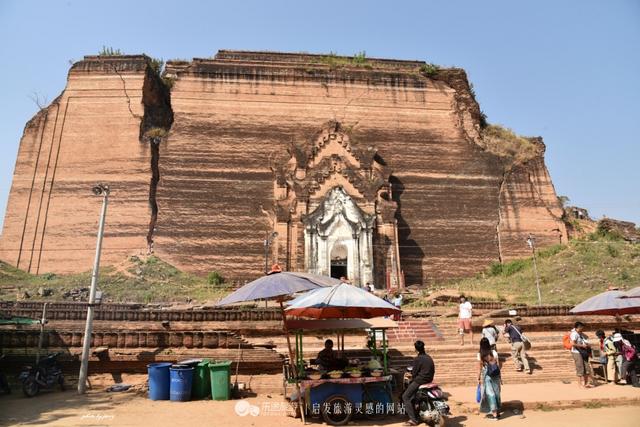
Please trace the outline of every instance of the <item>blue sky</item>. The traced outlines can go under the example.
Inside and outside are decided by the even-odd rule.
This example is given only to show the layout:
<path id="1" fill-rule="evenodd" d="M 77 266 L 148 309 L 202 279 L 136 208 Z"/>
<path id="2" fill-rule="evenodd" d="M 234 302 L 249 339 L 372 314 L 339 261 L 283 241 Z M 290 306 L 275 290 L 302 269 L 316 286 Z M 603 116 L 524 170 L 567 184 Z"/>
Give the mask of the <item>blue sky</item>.
<path id="1" fill-rule="evenodd" d="M 4 216 L 18 145 L 25 123 L 38 109 L 30 97 L 35 92 L 51 101 L 63 90 L 70 62 L 98 52 L 103 45 L 121 49 L 125 53 L 144 53 L 165 59 L 213 56 L 218 49 L 232 49 L 354 53 L 365 50 L 367 56 L 423 60 L 447 66 L 466 68 L 481 106 L 491 122 L 503 124 L 526 136 L 543 136 L 547 146 L 546 160 L 558 194 L 570 196 L 571 203 L 588 208 L 594 217 L 606 216 L 640 222 L 640 37 L 640 1 L 440 1 L 220 1 L 59 1 L 0 0 L 0 46 L 2 93 L 0 108 L 0 217 Z"/>

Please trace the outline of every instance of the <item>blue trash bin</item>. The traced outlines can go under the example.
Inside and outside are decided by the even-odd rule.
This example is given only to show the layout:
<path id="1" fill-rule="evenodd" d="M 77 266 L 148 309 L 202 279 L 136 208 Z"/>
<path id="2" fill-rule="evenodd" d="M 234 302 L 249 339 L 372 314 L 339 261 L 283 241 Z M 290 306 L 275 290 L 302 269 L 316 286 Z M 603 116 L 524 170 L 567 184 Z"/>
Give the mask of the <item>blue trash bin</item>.
<path id="1" fill-rule="evenodd" d="M 170 374 L 169 370 L 172 364 L 170 363 L 153 363 L 148 365 L 147 366 L 148 370 L 149 398 L 152 400 L 169 400 L 170 384 Z"/>
<path id="2" fill-rule="evenodd" d="M 194 367 L 186 365 L 172 365 L 170 369 L 170 401 L 189 401 L 191 397 L 192 383 Z"/>

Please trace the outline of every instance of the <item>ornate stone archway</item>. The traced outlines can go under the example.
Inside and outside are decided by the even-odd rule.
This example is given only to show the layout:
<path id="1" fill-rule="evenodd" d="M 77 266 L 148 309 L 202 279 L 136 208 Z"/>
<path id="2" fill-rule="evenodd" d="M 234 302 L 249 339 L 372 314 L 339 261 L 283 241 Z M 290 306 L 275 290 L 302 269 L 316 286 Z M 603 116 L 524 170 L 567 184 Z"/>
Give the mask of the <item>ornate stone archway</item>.
<path id="1" fill-rule="evenodd" d="M 401 286 L 401 273 L 397 242 L 397 228 L 395 216 L 397 205 L 392 199 L 389 182 L 391 171 L 381 160 L 374 146 L 354 141 L 349 134 L 343 130 L 338 122 L 329 122 L 306 143 L 299 144 L 291 142 L 288 149 L 289 156 L 286 160 L 274 165 L 274 230 L 279 233 L 275 243 L 273 258 L 290 270 L 306 271 L 327 275 L 331 274 L 332 252 L 338 247 L 344 247 L 346 251 L 347 274 L 352 283 L 361 284 L 372 281 L 378 287 L 384 287 L 387 282 L 393 287 Z"/>

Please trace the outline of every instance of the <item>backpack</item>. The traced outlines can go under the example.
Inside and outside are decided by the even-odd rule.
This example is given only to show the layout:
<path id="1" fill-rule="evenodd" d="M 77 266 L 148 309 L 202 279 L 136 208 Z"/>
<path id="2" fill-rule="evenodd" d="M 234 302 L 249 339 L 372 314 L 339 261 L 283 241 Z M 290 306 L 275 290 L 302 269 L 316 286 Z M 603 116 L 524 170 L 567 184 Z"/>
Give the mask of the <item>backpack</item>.
<path id="1" fill-rule="evenodd" d="M 624 358 L 628 361 L 632 361 L 634 358 L 636 354 L 636 352 L 635 348 L 631 345 L 622 344 L 622 353 Z"/>
<path id="2" fill-rule="evenodd" d="M 569 350 L 571 350 L 573 346 L 571 342 L 570 333 L 566 333 L 563 337 L 562 340 L 562 344 L 564 349 Z"/>
<path id="3" fill-rule="evenodd" d="M 486 370 L 487 375 L 493 378 L 499 377 L 501 373 L 498 363 L 487 363 L 487 372 Z"/>

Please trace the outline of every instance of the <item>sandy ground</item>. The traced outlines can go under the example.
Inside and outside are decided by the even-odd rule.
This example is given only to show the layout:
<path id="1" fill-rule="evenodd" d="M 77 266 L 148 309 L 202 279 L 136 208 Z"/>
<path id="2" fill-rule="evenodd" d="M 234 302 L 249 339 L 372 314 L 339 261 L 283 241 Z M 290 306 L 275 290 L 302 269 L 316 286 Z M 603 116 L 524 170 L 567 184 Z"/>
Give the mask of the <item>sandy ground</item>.
<path id="1" fill-rule="evenodd" d="M 194 426 L 198 425 L 279 427 L 300 426 L 301 422 L 283 414 L 280 398 L 263 395 L 242 401 L 215 402 L 211 401 L 177 402 L 154 402 L 134 393 L 111 393 L 96 391 L 84 396 L 78 396 L 75 391 L 42 393 L 34 399 L 27 399 L 17 392 L 10 396 L 0 396 L 0 425 L 104 426 Z M 640 406 L 626 406 L 546 411 L 527 410 L 520 412 L 506 411 L 503 419 L 497 423 L 474 414 L 456 413 L 448 420 L 447 426 L 479 426 L 490 425 L 519 426 L 613 426 L 618 427 L 637 426 L 640 415 Z M 405 419 L 397 416 L 377 422 L 358 420 L 351 425 L 377 425 L 400 426 Z M 319 420 L 313 418 L 307 425 L 314 426 L 323 425 Z M 252 404 L 261 413 L 256 416 L 251 415 Z M 238 415 L 236 408 L 242 413 L 250 412 L 243 416 Z"/>

